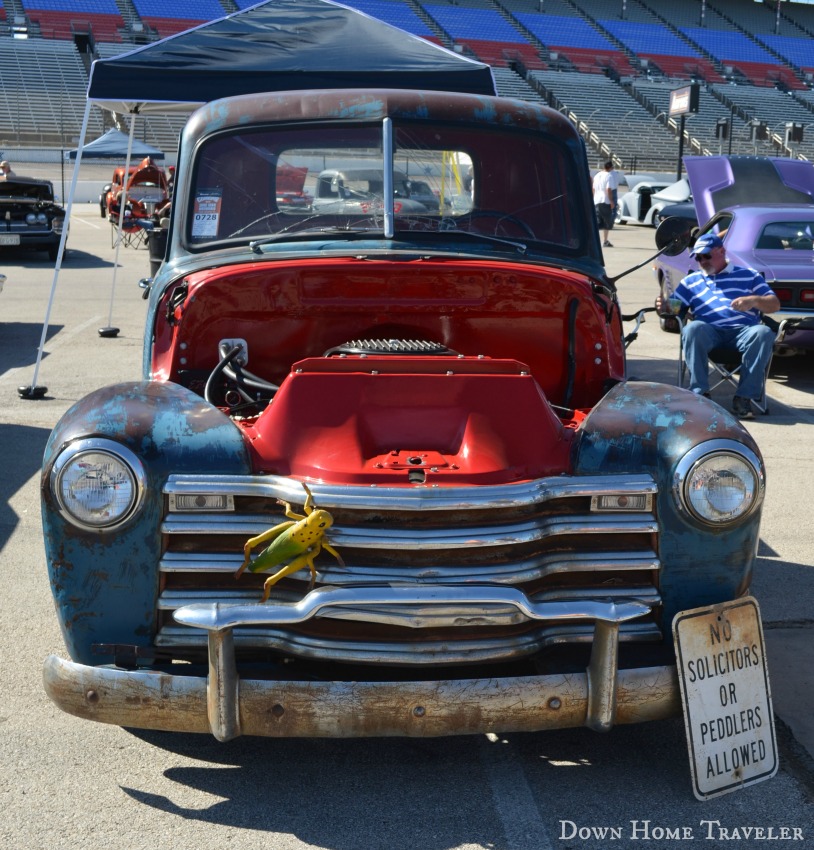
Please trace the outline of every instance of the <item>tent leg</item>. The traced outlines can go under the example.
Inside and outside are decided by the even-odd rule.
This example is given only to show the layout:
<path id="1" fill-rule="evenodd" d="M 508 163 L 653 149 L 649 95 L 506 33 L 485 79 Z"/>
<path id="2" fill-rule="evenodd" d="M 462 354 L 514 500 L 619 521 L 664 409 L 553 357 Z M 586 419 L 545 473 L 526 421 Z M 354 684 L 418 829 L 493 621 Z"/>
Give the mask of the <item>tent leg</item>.
<path id="1" fill-rule="evenodd" d="M 79 145 L 69 192 L 63 229 L 60 239 L 51 287 L 31 384 L 27 386 L 18 386 L 18 396 L 23 399 L 41 399 L 47 394 L 47 387 L 37 385 L 37 380 L 44 350 L 58 279 L 64 255 L 70 220 L 81 161 L 82 151 L 87 133 L 91 104 L 90 100 L 87 100 L 80 134 Z"/>
<path id="2" fill-rule="evenodd" d="M 99 336 L 103 338 L 114 338 L 118 336 L 120 328 L 112 326 L 112 318 L 116 281 L 119 264 L 119 255 L 122 238 L 122 229 L 125 216 L 127 196 L 127 183 L 131 159 L 135 125 L 135 114 L 131 119 L 130 124 L 125 169 L 125 180 L 120 200 L 117 232 L 116 237 L 113 273 L 107 326 L 98 329 Z"/>

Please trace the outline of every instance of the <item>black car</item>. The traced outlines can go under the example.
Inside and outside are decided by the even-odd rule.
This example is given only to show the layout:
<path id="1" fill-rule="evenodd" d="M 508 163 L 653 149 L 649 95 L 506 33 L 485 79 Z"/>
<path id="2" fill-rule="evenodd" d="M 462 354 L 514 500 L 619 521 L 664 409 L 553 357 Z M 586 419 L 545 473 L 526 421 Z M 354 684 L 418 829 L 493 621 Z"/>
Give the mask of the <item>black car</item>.
<path id="1" fill-rule="evenodd" d="M 65 210 L 55 203 L 53 184 L 49 181 L 20 177 L 0 181 L 0 249 L 11 247 L 30 248 L 47 252 L 50 260 L 56 259 L 65 218 Z"/>

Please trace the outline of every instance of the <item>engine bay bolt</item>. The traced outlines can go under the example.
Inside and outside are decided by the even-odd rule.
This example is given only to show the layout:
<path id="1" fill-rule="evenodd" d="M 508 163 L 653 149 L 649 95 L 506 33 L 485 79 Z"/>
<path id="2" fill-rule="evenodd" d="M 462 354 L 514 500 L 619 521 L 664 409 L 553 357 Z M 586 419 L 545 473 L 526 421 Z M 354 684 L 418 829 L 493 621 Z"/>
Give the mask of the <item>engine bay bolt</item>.
<path id="1" fill-rule="evenodd" d="M 99 693 L 95 690 L 91 689 L 86 692 L 86 699 L 88 703 L 93 704 L 98 703 L 99 699 Z"/>
<path id="2" fill-rule="evenodd" d="M 417 706 L 413 709 L 413 713 L 415 717 L 424 717 L 426 712 L 424 706 Z"/>
<path id="3" fill-rule="evenodd" d="M 548 700 L 548 708 L 555 710 L 559 710 L 562 704 L 560 699 L 556 697 L 553 697 Z"/>
<path id="4" fill-rule="evenodd" d="M 275 717 L 279 718 L 284 714 L 285 710 L 281 704 L 275 704 L 271 710 L 271 714 Z"/>

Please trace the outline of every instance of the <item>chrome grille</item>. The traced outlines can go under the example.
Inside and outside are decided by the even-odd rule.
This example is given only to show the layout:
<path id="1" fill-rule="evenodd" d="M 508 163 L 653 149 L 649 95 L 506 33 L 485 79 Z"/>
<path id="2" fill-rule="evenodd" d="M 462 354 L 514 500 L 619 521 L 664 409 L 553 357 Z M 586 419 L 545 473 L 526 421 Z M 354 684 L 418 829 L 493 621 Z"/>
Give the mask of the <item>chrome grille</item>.
<path id="1" fill-rule="evenodd" d="M 473 487 L 374 487 L 310 485 L 316 506 L 332 513 L 335 524 L 327 537 L 346 562 L 342 567 L 326 552 L 319 556 L 317 586 L 420 585 L 506 585 L 520 588 L 532 602 L 636 599 L 651 605 L 652 616 L 621 625 L 621 641 L 660 641 L 657 540 L 658 526 L 653 510 L 630 513 L 591 510 L 591 500 L 604 495 L 648 495 L 648 507 L 655 502 L 656 486 L 651 476 L 560 476 L 512 485 Z M 305 658 L 366 662 L 389 660 L 396 664 L 454 664 L 504 660 L 529 656 L 547 647 L 591 641 L 594 623 L 529 623 L 513 609 L 498 605 L 471 607 L 455 605 L 418 611 L 390 605 L 362 613 L 352 608 L 330 611 L 308 624 L 292 628 L 254 626 L 235 629 L 236 647 L 275 650 Z M 175 475 L 166 484 L 157 646 L 196 649 L 206 645 L 203 632 L 173 622 L 172 611 L 194 603 L 236 604 L 259 601 L 265 576 L 245 573 L 239 582 L 232 577 L 242 562 L 244 542 L 286 519 L 278 499 L 289 502 L 298 513 L 306 496 L 300 483 L 284 477 Z M 310 577 L 305 569 L 274 586 L 270 602 L 295 602 L 305 595 Z M 224 495 L 235 510 L 197 513 L 171 510 L 170 505 L 192 504 L 199 495 Z M 421 628 L 406 628 L 419 620 Z"/>

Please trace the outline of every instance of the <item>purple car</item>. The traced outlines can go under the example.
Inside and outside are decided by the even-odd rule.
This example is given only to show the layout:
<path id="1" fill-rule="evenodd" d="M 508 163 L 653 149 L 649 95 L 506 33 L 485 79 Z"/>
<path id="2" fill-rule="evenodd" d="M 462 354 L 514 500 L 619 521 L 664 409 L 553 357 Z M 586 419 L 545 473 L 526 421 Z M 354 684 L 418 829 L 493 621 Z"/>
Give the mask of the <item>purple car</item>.
<path id="1" fill-rule="evenodd" d="M 686 157 L 684 161 L 699 222 L 707 222 L 699 227 L 698 235 L 712 231 L 723 238 L 728 256 L 733 263 L 755 269 L 762 273 L 781 301 L 781 310 L 771 316 L 777 320 L 790 319 L 803 320 L 798 323 L 790 323 L 779 350 L 787 354 L 814 350 L 814 164 L 805 161 L 755 156 L 711 156 L 707 157 Z M 698 268 L 688 249 L 674 256 L 660 255 L 654 266 L 662 297 L 665 302 L 682 278 Z M 677 325 L 670 315 L 662 315 L 659 319 L 664 330 L 677 330 Z M 666 241 L 657 236 L 657 244 Z"/>

